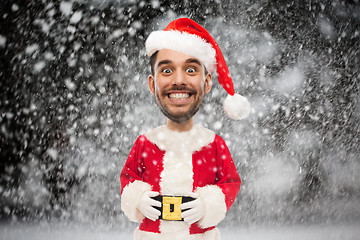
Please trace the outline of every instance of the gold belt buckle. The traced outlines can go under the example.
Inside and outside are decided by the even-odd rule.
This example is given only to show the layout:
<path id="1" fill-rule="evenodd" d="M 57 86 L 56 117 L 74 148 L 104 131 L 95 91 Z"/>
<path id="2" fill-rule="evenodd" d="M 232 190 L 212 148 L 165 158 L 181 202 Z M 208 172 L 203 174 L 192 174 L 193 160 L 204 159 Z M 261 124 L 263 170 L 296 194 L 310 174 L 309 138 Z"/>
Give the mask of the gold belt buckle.
<path id="1" fill-rule="evenodd" d="M 163 206 L 162 217 L 165 220 L 182 220 L 181 214 L 181 210 L 180 206 L 182 203 L 182 197 L 163 196 L 162 203 Z"/>

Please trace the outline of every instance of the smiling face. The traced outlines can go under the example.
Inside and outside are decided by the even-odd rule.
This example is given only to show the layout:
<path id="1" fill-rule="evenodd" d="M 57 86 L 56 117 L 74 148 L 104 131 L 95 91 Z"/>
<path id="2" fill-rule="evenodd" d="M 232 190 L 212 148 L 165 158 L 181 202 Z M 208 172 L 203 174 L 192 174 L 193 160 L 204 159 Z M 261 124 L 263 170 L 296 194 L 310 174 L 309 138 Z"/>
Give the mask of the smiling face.
<path id="1" fill-rule="evenodd" d="M 210 73 L 205 74 L 205 67 L 199 60 L 191 56 L 176 51 L 165 49 L 160 49 L 157 54 L 154 66 L 154 73 L 149 76 L 148 81 L 150 90 L 155 97 L 157 103 L 160 109 L 167 118 L 172 121 L 178 123 L 184 123 L 193 117 L 198 110 L 202 102 L 204 95 L 208 93 L 211 89 L 212 82 Z"/>

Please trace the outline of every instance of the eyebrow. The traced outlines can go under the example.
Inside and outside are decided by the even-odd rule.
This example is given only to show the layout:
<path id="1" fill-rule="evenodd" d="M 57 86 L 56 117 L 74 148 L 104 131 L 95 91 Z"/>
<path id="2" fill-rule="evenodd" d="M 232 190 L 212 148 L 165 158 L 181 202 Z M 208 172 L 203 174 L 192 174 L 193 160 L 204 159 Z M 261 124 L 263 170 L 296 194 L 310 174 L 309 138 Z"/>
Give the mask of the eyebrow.
<path id="1" fill-rule="evenodd" d="M 168 60 L 163 60 L 159 62 L 156 67 L 157 68 L 162 65 L 164 65 L 172 63 L 172 61 Z"/>
<path id="2" fill-rule="evenodd" d="M 201 62 L 198 60 L 194 58 L 189 58 L 191 59 L 188 59 L 184 62 L 187 63 L 194 63 L 200 66 L 202 66 Z"/>

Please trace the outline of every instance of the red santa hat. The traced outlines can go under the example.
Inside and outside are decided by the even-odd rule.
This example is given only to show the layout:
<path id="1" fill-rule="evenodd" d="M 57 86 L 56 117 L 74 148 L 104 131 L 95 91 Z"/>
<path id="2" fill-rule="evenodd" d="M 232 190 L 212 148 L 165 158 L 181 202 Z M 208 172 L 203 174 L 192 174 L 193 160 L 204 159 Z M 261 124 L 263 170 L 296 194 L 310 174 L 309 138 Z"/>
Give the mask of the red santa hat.
<path id="1" fill-rule="evenodd" d="M 152 55 L 157 51 L 161 49 L 168 49 L 177 51 L 195 57 L 201 61 L 209 72 L 217 71 L 217 77 L 220 85 L 227 91 L 228 95 L 223 104 L 224 111 L 229 117 L 236 120 L 246 118 L 250 112 L 250 105 L 246 98 L 240 95 L 235 93 L 232 80 L 226 63 L 222 53 L 218 45 L 211 35 L 209 34 L 207 30 L 193 20 L 186 18 L 181 18 L 173 21 L 163 30 L 152 32 L 146 40 L 146 51 L 148 56 Z"/>

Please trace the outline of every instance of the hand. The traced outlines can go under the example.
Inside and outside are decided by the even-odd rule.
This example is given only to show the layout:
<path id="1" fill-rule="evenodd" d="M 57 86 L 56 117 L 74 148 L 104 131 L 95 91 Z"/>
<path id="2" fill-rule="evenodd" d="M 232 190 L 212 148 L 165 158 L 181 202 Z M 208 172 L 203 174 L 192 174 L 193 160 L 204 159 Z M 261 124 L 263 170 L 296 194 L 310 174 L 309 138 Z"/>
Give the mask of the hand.
<path id="1" fill-rule="evenodd" d="M 147 218 L 153 221 L 157 220 L 161 214 L 161 212 L 153 207 L 153 206 L 157 207 L 161 207 L 161 202 L 158 201 L 151 198 L 151 197 L 155 197 L 159 195 L 159 193 L 157 192 L 151 191 L 147 191 L 143 193 L 140 199 L 138 206 L 138 208 L 143 215 Z"/>
<path id="2" fill-rule="evenodd" d="M 195 198 L 195 200 L 181 204 L 180 209 L 181 207 L 181 210 L 189 209 L 187 210 L 182 212 L 181 216 L 184 220 L 186 222 L 190 225 L 198 221 L 203 217 L 205 213 L 205 209 L 202 201 L 197 193 L 193 193 L 189 196 Z"/>

